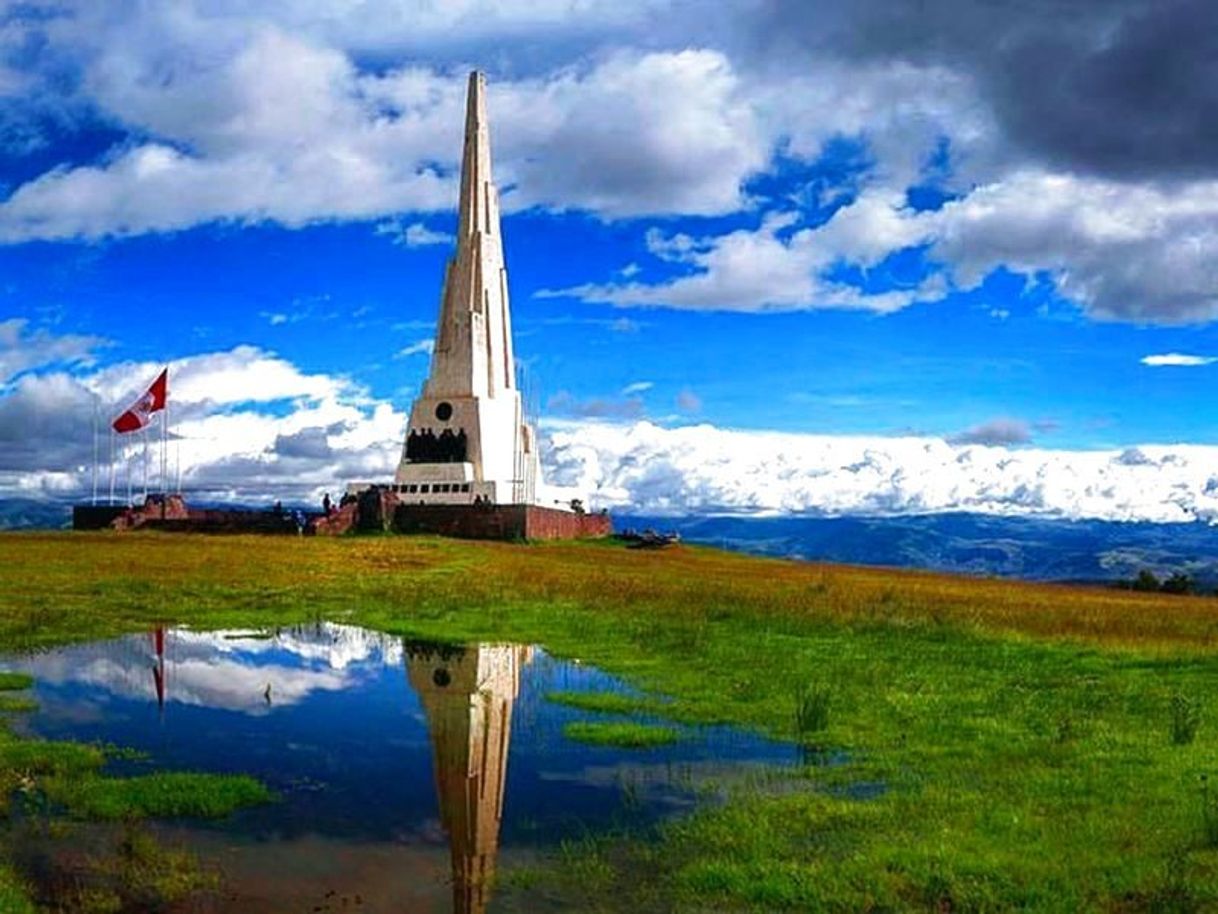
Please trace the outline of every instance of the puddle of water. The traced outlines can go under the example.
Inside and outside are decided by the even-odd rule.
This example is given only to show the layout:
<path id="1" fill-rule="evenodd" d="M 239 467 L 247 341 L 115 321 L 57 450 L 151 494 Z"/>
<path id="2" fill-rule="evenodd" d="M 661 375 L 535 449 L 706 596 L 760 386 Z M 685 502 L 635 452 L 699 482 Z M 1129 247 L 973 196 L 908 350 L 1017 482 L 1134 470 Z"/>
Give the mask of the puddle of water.
<path id="1" fill-rule="evenodd" d="M 406 641 L 351 626 L 326 623 L 272 633 L 165 630 L 0 661 L 0 667 L 33 673 L 39 710 L 22 718 L 20 728 L 35 736 L 111 743 L 145 752 L 145 760 L 114 760 L 110 770 L 126 775 L 162 768 L 253 774 L 281 795 L 281 802 L 241 811 L 218 823 L 174 823 L 154 826 L 160 839 L 188 847 L 222 873 L 223 888 L 194 911 L 381 910 L 481 912 L 486 910 L 495 866 L 528 860 L 557 841 L 613 827 L 643 828 L 698 801 L 698 782 L 751 765 L 797 763 L 796 748 L 728 728 L 683 729 L 680 742 L 644 751 L 587 746 L 565 739 L 561 728 L 570 721 L 599 716 L 544 700 L 552 691 L 626 691 L 624 684 L 586 665 L 559 660 L 534 647 L 504 644 L 454 645 Z"/>

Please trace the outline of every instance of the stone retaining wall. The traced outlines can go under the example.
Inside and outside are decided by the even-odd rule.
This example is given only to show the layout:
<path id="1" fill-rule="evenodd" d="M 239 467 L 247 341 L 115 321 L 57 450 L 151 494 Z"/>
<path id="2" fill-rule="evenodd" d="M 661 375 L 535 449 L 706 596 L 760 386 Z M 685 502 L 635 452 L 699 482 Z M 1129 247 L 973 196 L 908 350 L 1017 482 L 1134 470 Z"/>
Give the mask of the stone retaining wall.
<path id="1" fill-rule="evenodd" d="M 612 533 L 612 524 L 608 514 L 581 514 L 541 507 L 518 505 L 494 506 L 467 506 L 399 504 L 394 514 L 394 528 L 400 533 L 426 533 L 472 539 L 529 540 L 588 538 L 608 536 Z"/>
<path id="2" fill-rule="evenodd" d="M 320 535 L 339 535 L 354 531 L 373 532 L 423 533 L 470 539 L 519 540 L 542 540 L 604 537 L 612 534 L 612 524 L 608 514 L 581 514 L 542 507 L 521 505 L 456 505 L 404 503 L 394 492 L 384 488 L 362 492 L 358 501 L 347 504 L 328 515 L 309 514 L 305 533 Z M 147 504 L 139 507 L 77 506 L 74 512 L 74 529 L 155 529 L 170 532 L 296 534 L 297 528 L 293 512 L 188 509 L 181 496 L 169 496 L 162 507 L 160 496 L 150 496 Z"/>

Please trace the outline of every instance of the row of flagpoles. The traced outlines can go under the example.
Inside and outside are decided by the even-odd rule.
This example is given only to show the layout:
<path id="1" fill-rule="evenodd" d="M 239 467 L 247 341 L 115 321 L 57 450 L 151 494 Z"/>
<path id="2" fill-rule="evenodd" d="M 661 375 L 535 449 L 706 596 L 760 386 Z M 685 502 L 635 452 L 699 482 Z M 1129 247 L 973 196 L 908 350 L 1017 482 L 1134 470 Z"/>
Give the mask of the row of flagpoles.
<path id="1" fill-rule="evenodd" d="M 127 503 L 132 505 L 134 497 L 133 477 L 131 471 L 131 454 L 127 446 L 128 436 L 138 432 L 142 432 L 143 452 L 143 493 L 146 501 L 149 493 L 149 429 L 156 413 L 161 413 L 160 430 L 161 434 L 160 477 L 163 494 L 168 494 L 168 453 L 169 431 L 168 371 L 166 367 L 140 397 L 110 423 L 109 458 L 109 503 L 114 504 L 116 493 L 116 444 L 121 447 L 127 485 Z M 92 481 L 92 502 L 97 505 L 99 497 L 100 442 L 99 431 L 99 411 L 95 402 L 94 417 L 94 455 Z M 177 490 L 180 491 L 180 459 L 177 468 Z"/>

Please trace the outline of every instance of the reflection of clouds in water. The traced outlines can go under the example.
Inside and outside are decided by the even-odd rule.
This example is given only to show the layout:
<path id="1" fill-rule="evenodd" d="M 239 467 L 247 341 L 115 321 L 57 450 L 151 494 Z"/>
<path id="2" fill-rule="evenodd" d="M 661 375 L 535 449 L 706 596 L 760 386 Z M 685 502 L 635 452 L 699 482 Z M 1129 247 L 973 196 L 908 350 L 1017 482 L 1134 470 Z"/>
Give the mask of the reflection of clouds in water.
<path id="1" fill-rule="evenodd" d="M 256 657 L 269 653 L 286 651 L 301 659 L 322 663 L 334 669 L 344 669 L 353 664 L 366 661 L 395 666 L 402 662 L 402 644 L 400 639 L 352 626 L 325 622 L 303 628 L 279 630 L 270 638 L 246 631 L 196 632 L 175 629 L 170 635 L 183 651 L 201 650 L 206 656 L 217 653 L 246 655 Z"/>
<path id="2" fill-rule="evenodd" d="M 297 703 L 317 691 L 338 691 L 353 685 L 357 678 L 342 671 L 301 669 L 276 665 L 250 666 L 228 661 L 210 662 L 187 661 L 167 667 L 167 700 L 218 709 L 263 713 L 272 709 L 264 696 L 268 683 L 271 687 L 273 705 L 289 705 Z"/>
<path id="3" fill-rule="evenodd" d="M 249 633 L 168 631 L 165 638 L 166 701 L 251 714 L 266 714 L 276 706 L 292 705 L 319 691 L 338 691 L 359 683 L 362 668 L 401 664 L 401 641 L 349 626 L 325 623 L 307 628 L 277 632 L 272 638 L 249 638 Z M 24 665 L 40 682 L 53 685 L 84 684 L 104 689 L 118 696 L 156 700 L 153 671 L 158 663 L 151 636 L 133 636 L 109 642 L 73 647 L 32 658 Z M 270 703 L 265 695 L 269 684 Z"/>

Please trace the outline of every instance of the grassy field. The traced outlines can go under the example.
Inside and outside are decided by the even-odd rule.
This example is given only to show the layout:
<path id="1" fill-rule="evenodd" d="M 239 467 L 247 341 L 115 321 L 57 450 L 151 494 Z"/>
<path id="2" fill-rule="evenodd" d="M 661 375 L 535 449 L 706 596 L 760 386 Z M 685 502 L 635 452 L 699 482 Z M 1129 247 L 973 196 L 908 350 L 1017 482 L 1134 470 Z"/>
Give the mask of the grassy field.
<path id="1" fill-rule="evenodd" d="M 148 535 L 0 535 L 0 648 L 30 648 L 175 623 L 249 628 L 326 618 L 421 638 L 528 640 L 623 676 L 678 722 L 728 722 L 808 744 L 810 763 L 797 776 L 735 789 L 728 803 L 668 825 L 654 841 L 603 839 L 567 848 L 565 869 L 547 873 L 586 910 L 896 910 L 1179 911 L 1218 910 L 1218 601 L 768 560 L 690 547 L 650 552 L 592 543 L 539 545 L 477 544 L 418 538 L 206 538 Z M 820 750 L 846 754 L 846 765 L 817 766 Z"/>
<path id="2" fill-rule="evenodd" d="M 573 721 L 564 726 L 563 733 L 566 738 L 591 745 L 606 746 L 628 749 L 651 748 L 676 742 L 681 736 L 673 727 L 646 724 L 630 721 Z"/>

